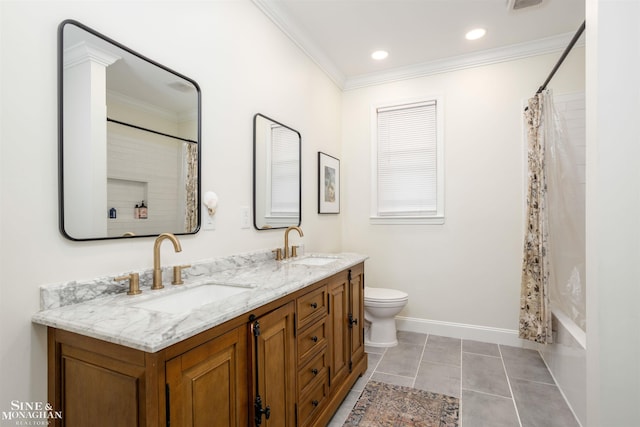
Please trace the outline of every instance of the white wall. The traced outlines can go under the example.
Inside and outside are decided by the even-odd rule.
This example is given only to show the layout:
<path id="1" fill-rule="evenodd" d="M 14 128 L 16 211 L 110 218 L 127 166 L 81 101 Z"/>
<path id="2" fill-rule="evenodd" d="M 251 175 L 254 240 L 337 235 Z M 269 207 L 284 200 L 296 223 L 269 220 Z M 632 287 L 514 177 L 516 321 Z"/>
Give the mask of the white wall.
<path id="1" fill-rule="evenodd" d="M 367 270 L 367 283 L 372 286 L 397 288 L 409 293 L 409 303 L 400 315 L 408 318 L 403 327 L 418 319 L 426 330 L 436 332 L 432 327 L 450 325 L 449 334 L 465 334 L 455 325 L 467 324 L 489 333 L 498 332 L 493 338 L 499 340 L 502 333 L 514 337 L 518 325 L 525 179 L 522 103 L 534 94 L 560 55 L 552 54 L 369 87 L 345 92 L 343 100 L 343 243 L 344 249 L 370 254 Z M 445 225 L 370 225 L 370 109 L 379 102 L 441 94 L 444 103 L 445 173 Z M 576 47 L 549 86 L 557 94 L 584 90 L 584 48 Z M 485 334 L 475 338 L 492 339 Z"/>
<path id="2" fill-rule="evenodd" d="M 587 122 L 587 173 L 586 177 L 587 235 L 587 423 L 589 427 L 610 426 L 640 426 L 640 302 L 640 134 L 640 13 L 640 0 L 587 0 L 587 73 L 586 100 Z"/>
<path id="3" fill-rule="evenodd" d="M 202 189 L 216 191 L 220 199 L 215 230 L 181 238 L 183 252 L 175 255 L 171 249 L 162 250 L 165 265 L 282 245 L 282 232 L 240 229 L 240 206 L 252 206 L 252 117 L 259 111 L 296 129 L 302 133 L 303 201 L 302 225 L 306 250 L 340 251 L 341 222 L 338 216 L 316 216 L 317 185 L 316 152 L 339 153 L 341 93 L 329 79 L 248 0 L 202 2 L 178 1 L 156 2 L 124 2 L 0 1 L 1 120 L 0 325 L 0 410 L 8 410 L 11 400 L 46 400 L 46 328 L 31 324 L 30 316 L 39 309 L 38 287 L 42 284 L 114 274 L 152 267 L 152 239 L 74 243 L 63 238 L 58 231 L 56 41 L 58 23 L 70 17 L 197 81 L 202 88 Z"/>

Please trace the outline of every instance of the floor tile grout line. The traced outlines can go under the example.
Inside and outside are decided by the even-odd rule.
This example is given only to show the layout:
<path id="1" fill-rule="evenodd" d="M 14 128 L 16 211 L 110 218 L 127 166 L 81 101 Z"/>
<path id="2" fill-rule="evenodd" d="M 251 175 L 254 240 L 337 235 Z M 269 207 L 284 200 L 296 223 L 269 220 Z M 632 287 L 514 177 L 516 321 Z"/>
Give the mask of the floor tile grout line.
<path id="1" fill-rule="evenodd" d="M 376 353 L 381 355 L 379 359 L 375 365 L 375 366 L 373 369 L 370 378 L 377 369 L 383 358 L 386 353 L 386 349 L 385 347 L 382 353 Z"/>
<path id="2" fill-rule="evenodd" d="M 474 352 L 466 351 L 462 351 L 462 353 L 464 353 L 476 355 L 484 356 L 488 357 L 501 358 L 501 356 L 488 355 L 488 354 Z"/>
<path id="3" fill-rule="evenodd" d="M 476 390 L 468 388 L 461 387 L 462 390 L 485 395 L 488 396 L 496 397 L 514 401 L 513 400 L 513 398 L 492 393 L 484 392 L 485 391 Z"/>
<path id="4" fill-rule="evenodd" d="M 551 386 L 558 387 L 556 382 L 551 383 L 542 381 L 533 380 L 528 378 L 524 378 L 517 376 L 510 376 L 508 375 L 511 379 L 529 382 L 534 383 L 541 385 L 546 385 Z"/>
<path id="5" fill-rule="evenodd" d="M 503 353 L 502 355 L 502 350 L 499 345 L 498 347 L 500 354 L 500 358 L 502 363 L 505 376 L 509 389 L 511 396 L 512 401 L 516 414 L 518 421 L 520 427 L 522 427 L 522 423 L 516 402 L 516 401 L 511 384 L 504 360 Z"/>
<path id="6" fill-rule="evenodd" d="M 411 387 L 415 389 L 415 384 L 417 380 L 417 376 L 419 372 L 423 359 L 426 349 L 427 342 L 428 340 L 429 334 L 427 334 L 425 338 L 425 339 L 420 357 L 416 371 L 416 372 L 413 379 Z"/>
<path id="7" fill-rule="evenodd" d="M 415 377 L 395 374 L 379 371 L 374 371 L 374 373 L 377 373 L 382 374 L 386 376 L 401 378 L 409 379 L 413 379 L 413 384 L 415 381 Z M 414 388 L 412 384 L 411 388 Z"/>

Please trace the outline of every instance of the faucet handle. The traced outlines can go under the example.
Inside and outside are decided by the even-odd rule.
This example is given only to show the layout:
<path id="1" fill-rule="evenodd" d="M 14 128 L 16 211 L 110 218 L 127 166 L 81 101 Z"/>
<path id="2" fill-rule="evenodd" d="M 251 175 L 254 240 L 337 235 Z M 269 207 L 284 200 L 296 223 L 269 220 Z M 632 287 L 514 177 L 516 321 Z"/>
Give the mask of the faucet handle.
<path id="1" fill-rule="evenodd" d="M 281 248 L 277 248 L 271 251 L 275 254 L 275 260 L 277 261 L 281 261 L 283 258 L 282 254 L 282 250 Z"/>
<path id="2" fill-rule="evenodd" d="M 299 247 L 299 245 L 292 245 L 291 250 L 291 257 L 296 257 L 298 256 L 297 251 Z"/>
<path id="3" fill-rule="evenodd" d="M 182 270 L 186 268 L 190 268 L 192 266 L 190 265 L 182 265 L 178 266 L 174 266 L 173 269 L 173 279 L 172 284 L 175 285 L 180 285 L 184 283 L 182 279 Z"/>
<path id="4" fill-rule="evenodd" d="M 139 273 L 132 273 L 127 275 L 119 277 L 114 278 L 115 281 L 120 281 L 129 280 L 129 291 L 126 293 L 129 295 L 136 295 L 142 292 L 139 288 Z"/>

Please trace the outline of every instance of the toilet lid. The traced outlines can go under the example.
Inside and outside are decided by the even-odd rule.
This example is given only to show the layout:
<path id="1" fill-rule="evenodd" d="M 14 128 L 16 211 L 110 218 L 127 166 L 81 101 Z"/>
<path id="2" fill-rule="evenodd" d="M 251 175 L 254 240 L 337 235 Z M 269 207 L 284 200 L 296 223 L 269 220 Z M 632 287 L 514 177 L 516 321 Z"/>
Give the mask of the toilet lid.
<path id="1" fill-rule="evenodd" d="M 370 301 L 391 301 L 404 300 L 408 298 L 408 294 L 399 290 L 383 288 L 375 288 L 365 287 L 365 292 L 364 299 Z"/>

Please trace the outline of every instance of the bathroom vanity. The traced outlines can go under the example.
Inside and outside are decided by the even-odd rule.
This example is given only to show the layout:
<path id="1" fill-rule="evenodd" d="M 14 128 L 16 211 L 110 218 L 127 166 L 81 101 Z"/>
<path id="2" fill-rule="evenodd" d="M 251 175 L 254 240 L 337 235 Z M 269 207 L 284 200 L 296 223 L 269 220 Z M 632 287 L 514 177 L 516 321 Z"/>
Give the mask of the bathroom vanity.
<path id="1" fill-rule="evenodd" d="M 329 421 L 355 382 L 367 369 L 363 330 L 364 256 L 352 254 L 312 256 L 282 262 L 266 259 L 249 262 L 235 260 L 197 264 L 187 271 L 184 287 L 167 285 L 162 291 L 143 290 L 142 295 L 128 296 L 122 292 L 115 295 L 103 295 L 73 304 L 59 303 L 71 292 L 63 285 L 43 290 L 43 304 L 52 306 L 34 315 L 34 322 L 48 325 L 48 401 L 64 415 L 57 425 L 74 426 L 294 426 L 325 426 Z M 183 309 L 161 302 L 174 298 L 178 305 L 187 292 L 222 283 L 245 288 L 239 293 L 205 304 Z"/>
<path id="2" fill-rule="evenodd" d="M 58 426 L 173 426 L 325 426 L 359 376 L 367 370 L 363 331 L 364 257 L 356 254 L 321 255 L 297 257 L 295 245 L 289 258 L 288 232 L 295 228 L 301 236 L 301 133 L 258 113 L 254 118 L 254 226 L 261 231 L 286 227 L 284 251 L 275 260 L 271 250 L 175 266 L 171 286 L 171 268 L 160 268 L 160 243 L 168 238 L 178 253 L 182 249 L 174 234 L 195 234 L 200 227 L 201 101 L 197 82 L 157 63 L 75 20 L 64 20 L 58 28 L 58 57 L 60 184 L 60 232 L 70 240 L 100 240 L 158 236 L 154 245 L 154 269 L 41 287 L 41 311 L 33 316 L 34 322 L 48 327 L 48 401 L 63 417 L 52 421 Z M 267 211 L 255 208 L 267 205 L 267 196 L 262 194 L 275 162 L 265 153 L 274 144 L 278 145 L 291 177 L 279 186 L 288 191 Z M 81 161 L 90 151 L 97 160 L 92 163 Z M 98 82 L 89 91 L 85 82 Z"/>

